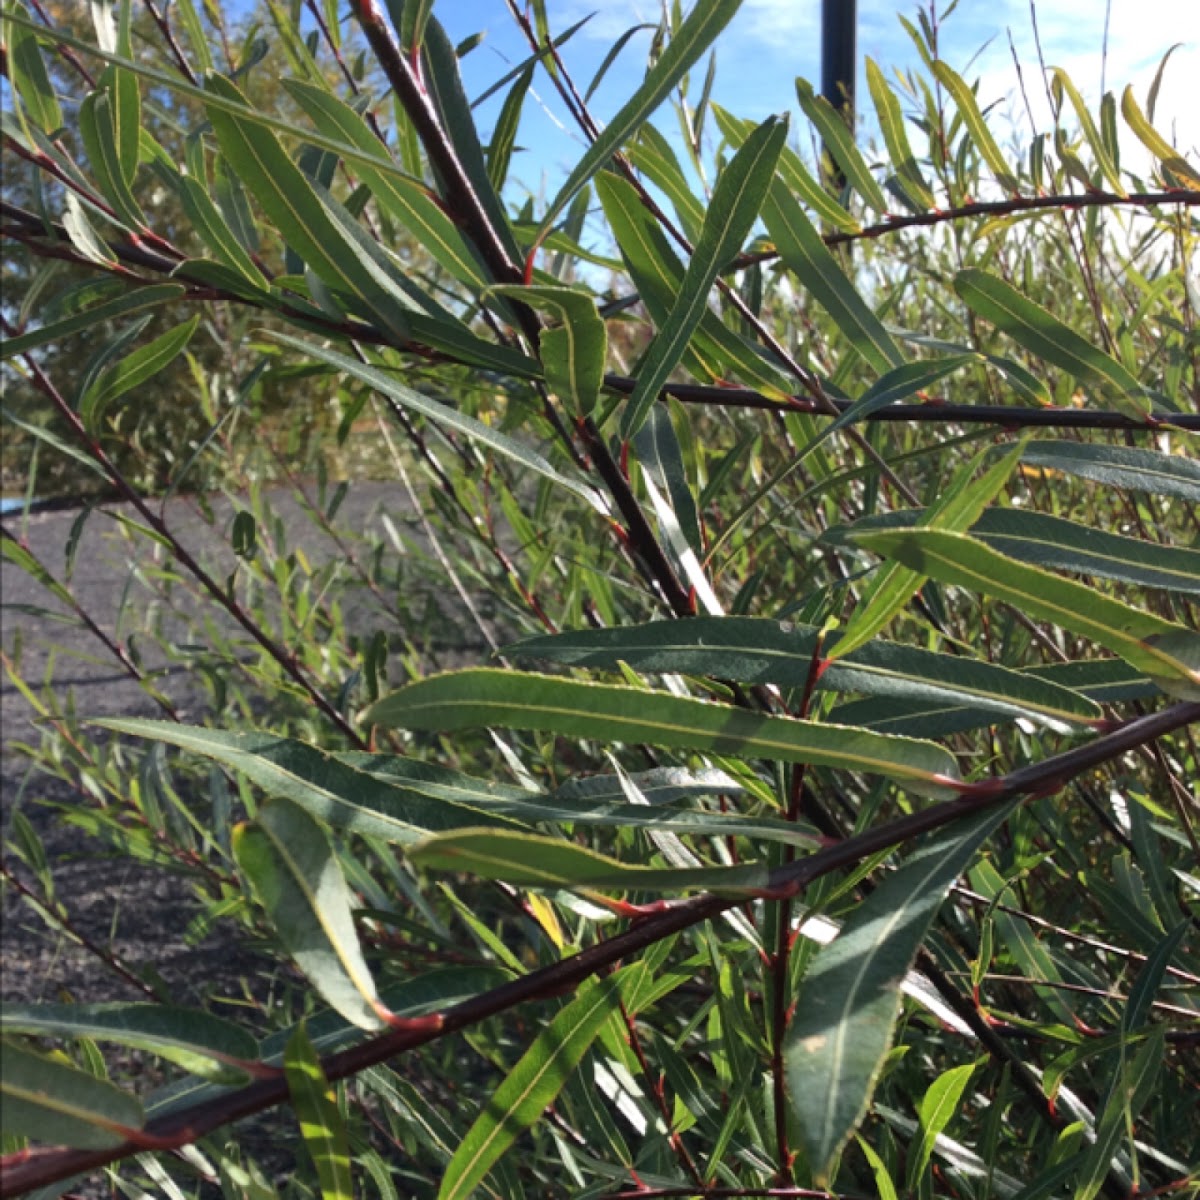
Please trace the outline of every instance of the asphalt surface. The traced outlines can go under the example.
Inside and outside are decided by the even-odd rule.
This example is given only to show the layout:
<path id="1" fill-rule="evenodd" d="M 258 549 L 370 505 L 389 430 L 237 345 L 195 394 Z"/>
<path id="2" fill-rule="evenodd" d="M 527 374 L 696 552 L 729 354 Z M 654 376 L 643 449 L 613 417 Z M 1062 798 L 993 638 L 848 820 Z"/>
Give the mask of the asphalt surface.
<path id="1" fill-rule="evenodd" d="M 220 928 L 200 945 L 187 945 L 183 936 L 196 909 L 187 878 L 117 857 L 107 858 L 96 840 L 60 820 L 51 804 L 80 800 L 71 783 L 32 768 L 21 746 L 40 743 L 44 728 L 6 669 L 0 689 L 0 731 L 3 737 L 0 790 L 5 838 L 11 836 L 13 812 L 22 811 L 43 841 L 59 895 L 68 899 L 75 930 L 140 972 L 154 971 L 168 982 L 180 1002 L 197 1001 L 223 979 L 236 991 L 243 971 L 252 963 Z M 163 716 L 156 704 L 83 624 L 26 572 L 5 559 L 0 566 L 0 641 L 8 658 L 19 661 L 19 674 L 36 689 L 51 679 L 57 696 L 79 713 L 94 716 Z M 145 535 L 132 539 L 121 533 L 121 519 L 133 516 L 127 505 L 107 504 L 91 513 L 81 535 L 69 588 L 74 599 L 112 638 L 141 651 L 146 669 L 167 668 L 155 683 L 187 721 L 203 722 L 207 695 L 190 669 L 169 665 L 143 630 L 149 616 L 149 594 L 139 580 L 154 569 L 154 545 Z M 139 998 L 138 990 L 62 934 L 54 934 L 10 890 L 6 889 L 0 998 L 7 1000 L 58 1000 L 66 993 L 79 1002 Z M 299 546 L 314 567 L 343 554 L 358 533 L 384 531 L 384 516 L 420 546 L 410 505 L 397 485 L 363 484 L 352 487 L 335 519 L 346 540 L 341 547 L 313 525 L 289 492 L 269 495 L 291 549 Z M 193 500 L 176 499 L 163 512 L 179 541 L 221 581 L 235 565 L 228 538 L 235 507 L 225 499 L 213 500 L 214 525 L 207 523 Z M 4 515 L 3 524 L 60 581 L 66 578 L 66 549 L 82 510 Z M 175 638 L 202 639 L 205 619 L 230 628 L 233 620 L 211 601 L 181 596 L 177 612 L 157 614 Z M 364 590 L 359 600 L 349 598 L 351 625 L 359 614 L 366 628 L 384 628 L 395 618 Z M 31 878 L 6 851 L 5 858 L 24 880 Z M 443 594 L 432 601 L 445 607 L 454 600 Z"/>

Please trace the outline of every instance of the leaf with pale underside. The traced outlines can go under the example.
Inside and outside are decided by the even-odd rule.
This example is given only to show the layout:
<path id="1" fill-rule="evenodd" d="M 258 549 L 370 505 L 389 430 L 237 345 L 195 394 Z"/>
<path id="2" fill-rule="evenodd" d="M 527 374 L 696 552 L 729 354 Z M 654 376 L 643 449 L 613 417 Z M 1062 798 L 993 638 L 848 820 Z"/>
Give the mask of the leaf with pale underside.
<path id="1" fill-rule="evenodd" d="M 523 286 L 504 285 L 495 287 L 491 291 L 549 313 L 559 321 L 558 325 L 542 330 L 539 341 L 539 353 L 545 368 L 547 388 L 569 404 L 575 415 L 588 416 L 595 407 L 603 379 L 607 350 L 607 330 L 591 295 L 579 289 L 546 285 Z"/>

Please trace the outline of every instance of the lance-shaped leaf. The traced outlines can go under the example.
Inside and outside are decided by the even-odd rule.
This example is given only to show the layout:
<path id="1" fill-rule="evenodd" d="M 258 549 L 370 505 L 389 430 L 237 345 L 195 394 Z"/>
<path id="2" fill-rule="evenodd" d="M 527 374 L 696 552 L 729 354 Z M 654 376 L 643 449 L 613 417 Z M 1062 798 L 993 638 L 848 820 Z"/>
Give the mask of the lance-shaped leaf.
<path id="1" fill-rule="evenodd" d="M 954 280 L 955 289 L 972 310 L 993 324 L 1033 354 L 1067 372 L 1082 382 L 1103 388 L 1131 415 L 1140 418 L 1151 410 L 1150 400 L 1141 384 L 1123 365 L 1003 280 L 976 267 L 959 271 Z"/>
<path id="2" fill-rule="evenodd" d="M 513 653 L 577 666 L 614 668 L 622 661 L 639 671 L 703 675 L 746 683 L 803 686 L 809 678 L 815 654 L 823 660 L 838 644 L 837 632 L 824 637 L 818 628 L 759 618 L 696 618 L 685 621 L 660 621 L 637 626 L 575 631 L 526 639 L 510 648 Z M 836 659 L 819 675 L 818 688 L 916 700 L 949 702 L 1016 716 L 1030 716 L 1061 727 L 1101 717 L 1099 706 L 1069 689 L 990 663 L 874 640 L 848 655 Z"/>
<path id="3" fill-rule="evenodd" d="M 62 113 L 42 55 L 37 36 L 28 25 L 9 21 L 6 13 L 3 32 L 8 51 L 7 58 L 8 75 L 28 115 L 47 135 L 52 133 L 62 125 Z M 11 11 L 29 19 L 24 4 L 14 3 Z M 50 34 L 50 29 L 43 29 L 43 33 Z"/>
<path id="4" fill-rule="evenodd" d="M 6 1134 L 19 1134 L 41 1141 L 84 1149 L 107 1149 L 117 1146 L 144 1126 L 143 1109 L 137 1098 L 86 1071 L 29 1050 L 7 1039 L 0 1050 L 0 1129 Z"/>
<path id="5" fill-rule="evenodd" d="M 903 360 L 894 342 L 882 323 L 846 275 L 784 182 L 777 178 L 771 185 L 761 213 L 769 234 L 784 263 L 797 277 L 800 283 L 829 314 L 849 342 L 878 373 L 900 366 Z"/>
<path id="6" fill-rule="evenodd" d="M 540 823 L 570 823 L 582 826 L 666 830 L 678 834 L 736 837 L 801 845 L 812 844 L 814 831 L 801 823 L 749 817 L 736 813 L 666 809 L 660 806 L 685 798 L 742 791 L 739 784 L 723 772 L 711 771 L 694 773 L 670 769 L 636 775 L 623 781 L 614 775 L 569 781 L 550 795 L 492 783 L 397 756 L 348 751 L 336 757 L 386 781 L 411 778 L 413 791 L 455 798 L 472 806 L 455 828 L 482 819 L 506 820 L 511 827 Z M 628 791 L 630 782 L 638 789 L 644 782 L 650 793 L 639 793 L 650 803 L 631 803 Z M 372 812 L 372 797 L 356 792 L 353 808 Z"/>
<path id="7" fill-rule="evenodd" d="M 164 370 L 187 346 L 200 320 L 198 313 L 181 325 L 169 330 L 105 369 L 87 388 L 80 400 L 79 409 L 81 419 L 86 427 L 94 433 L 109 405 Z"/>
<path id="8" fill-rule="evenodd" d="M 654 324 L 662 329 L 679 293 L 685 269 L 656 222 L 645 208 L 632 185 L 607 171 L 596 177 L 596 190 L 625 263 Z M 684 350 L 682 364 L 699 378 L 722 379 L 728 370 L 769 397 L 782 400 L 792 393 L 788 379 L 722 323 L 716 313 L 706 309 L 690 344 Z"/>
<path id="9" fill-rule="evenodd" d="M 1051 88 L 1056 106 L 1061 108 L 1063 93 L 1069 98 L 1083 133 L 1091 148 L 1101 172 L 1115 193 L 1122 196 L 1127 195 L 1117 166 L 1104 141 L 1090 111 L 1072 80 L 1062 68 L 1051 67 Z"/>
<path id="10" fill-rule="evenodd" d="M 377 1030 L 383 1025 L 375 984 L 365 960 L 352 917 L 354 902 L 326 831 L 302 809 L 285 799 L 273 799 L 260 807 L 255 824 L 239 824 L 233 832 L 233 853 L 285 947 L 321 996 L 348 1021 L 362 1029 Z"/>
<path id="11" fill-rule="evenodd" d="M 316 1169 L 322 1200 L 353 1200 L 353 1189 L 348 1136 L 344 1121 L 305 1025 L 301 1023 L 290 1037 L 284 1055 L 284 1069 L 292 1104 L 305 1145 Z"/>
<path id="12" fill-rule="evenodd" d="M 364 713 L 364 722 L 397 727 L 443 731 L 482 726 L 528 729 L 606 741 L 623 741 L 735 755 L 752 756 L 883 774 L 913 790 L 944 798 L 958 793 L 954 757 L 934 743 L 883 737 L 858 730 L 754 713 L 744 709 L 659 692 L 555 678 L 519 672 L 476 668 L 423 679 L 385 697 Z"/>
<path id="13" fill-rule="evenodd" d="M 423 81 L 436 108 L 443 128 L 453 146 L 454 153 L 474 192 L 474 198 L 486 214 L 489 225 L 510 259 L 515 262 L 520 260 L 520 251 L 513 236 L 503 204 L 490 176 L 459 70 L 459 59 L 453 44 L 438 20 L 430 16 L 422 45 Z"/>
<path id="14" fill-rule="evenodd" d="M 111 206 L 118 219 L 135 231 L 145 225 L 145 217 L 133 195 L 122 169 L 113 100 L 105 91 L 95 91 L 86 96 L 80 106 L 78 115 L 79 129 L 88 157 L 89 165 L 101 193 Z M 136 80 L 126 75 L 132 82 L 136 91 Z M 133 142 L 135 156 L 137 143 L 135 138 Z"/>
<path id="15" fill-rule="evenodd" d="M 955 102 L 975 148 L 979 151 L 1003 189 L 1011 195 L 1016 195 L 1019 191 L 1018 181 L 996 142 L 979 107 L 974 93 L 970 86 L 945 61 L 939 60 L 930 64 L 938 80 L 949 91 Z"/>
<path id="16" fill-rule="evenodd" d="M 110 320 L 147 308 L 160 306 L 182 295 L 186 288 L 172 282 L 134 289 L 115 298 L 22 334 L 0 340 L 0 357 L 5 359 L 49 343 L 55 343 L 73 334 L 87 329 L 101 322 Z"/>
<path id="17" fill-rule="evenodd" d="M 1185 453 L 1161 454 L 1144 448 L 1050 440 L 1031 443 L 1024 452 L 1023 461 L 1030 465 L 1056 470 L 1110 486 L 1171 496 L 1200 504 L 1200 460 Z"/>
<path id="18" fill-rule="evenodd" d="M 882 133 L 901 189 L 918 212 L 933 207 L 934 197 L 921 173 L 910 145 L 899 100 L 878 65 L 868 56 L 865 61 L 868 85 Z"/>
<path id="19" fill-rule="evenodd" d="M 660 390 L 677 364 L 708 306 L 709 292 L 720 269 L 739 251 L 756 218 L 786 136 L 787 122 L 772 116 L 750 136 L 721 173 L 706 213 L 699 238 L 687 267 L 676 301 L 640 364 L 637 385 L 622 415 L 621 434 L 628 441 L 641 427 Z"/>
<path id="20" fill-rule="evenodd" d="M 467 1200 L 495 1164 L 523 1132 L 534 1124 L 554 1101 L 609 1017 L 618 1009 L 621 979 L 616 975 L 601 981 L 586 981 L 578 995 L 545 1027 L 490 1099 L 461 1142 L 443 1176 L 437 1200 Z"/>
<path id="21" fill-rule="evenodd" d="M 1005 485 L 1020 456 L 1021 448 L 1020 444 L 1003 449 L 998 460 L 975 481 L 974 471 L 995 452 L 986 448 L 956 475 L 940 500 L 926 511 L 924 525 L 934 528 L 961 530 L 969 527 Z M 923 581 L 920 575 L 899 563 L 892 563 L 877 577 L 858 606 L 831 656 L 839 658 L 866 644 L 904 608 Z"/>
<path id="22" fill-rule="evenodd" d="M 976 1069 L 976 1064 L 968 1063 L 947 1070 L 929 1087 L 922 1099 L 918 1111 L 920 1122 L 920 1137 L 916 1146 L 911 1148 L 908 1161 L 907 1193 L 916 1196 L 921 1190 L 923 1176 L 932 1156 L 937 1141 L 957 1110 L 964 1091 Z"/>
<path id="23" fill-rule="evenodd" d="M 832 1162 L 865 1114 L 892 1038 L 900 1007 L 900 985 L 952 883 L 964 871 L 981 845 L 1014 809 L 1010 804 L 962 823 L 917 851 L 900 869 L 887 877 L 855 910 L 837 938 L 817 954 L 801 985 L 785 1046 L 785 1069 L 791 1104 L 799 1122 L 802 1141 L 819 1185 L 827 1185 Z"/>
<path id="24" fill-rule="evenodd" d="M 521 75 L 506 98 L 493 130 L 488 150 L 488 173 L 495 187 L 501 190 L 507 178 L 525 97 L 533 78 L 534 70 L 531 65 Z"/>
<path id="25" fill-rule="evenodd" d="M 437 423 L 455 430 L 578 495 L 594 507 L 603 505 L 594 491 L 579 482 L 560 473 L 540 454 L 484 423 L 403 385 L 392 375 L 320 345 L 306 342 L 281 333 L 272 333 L 273 339 L 306 355 L 324 362 L 360 380 L 404 407 L 418 412 Z"/>
<path id="26" fill-rule="evenodd" d="M 383 148 L 360 114 L 342 101 L 316 85 L 298 80 L 284 80 L 284 86 L 305 111 L 317 129 L 329 138 L 348 143 L 376 160 L 374 166 L 360 158 L 354 165 L 355 173 L 370 189 L 382 208 L 411 232 L 438 263 L 459 280 L 475 288 L 481 288 L 487 284 L 487 276 L 458 229 L 432 198 L 422 183 L 396 172 L 393 164 L 383 156 Z"/>
<path id="27" fill-rule="evenodd" d="M 1156 587 L 1185 594 L 1200 595 L 1200 550 L 1166 545 L 1116 534 L 1050 515 L 1017 509 L 995 507 L 987 509 L 970 529 L 971 535 L 993 548 L 1020 561 L 1051 569 L 1112 579 L 1144 587 Z M 831 540 L 847 538 L 851 531 L 863 532 L 916 526 L 925 510 L 902 510 L 866 519 L 839 530 Z"/>
<path id="28" fill-rule="evenodd" d="M 1044 620 L 1107 647 L 1170 691 L 1181 695 L 1200 694 L 1200 633 L 1109 597 L 1089 587 L 1007 557 L 967 534 L 931 529 L 859 534 L 854 540 L 874 552 L 893 557 L 919 573 L 1005 601 L 1035 620 Z"/>
<path id="29" fill-rule="evenodd" d="M 0 1031 L 41 1037 L 88 1038 L 117 1042 L 163 1057 L 190 1072 L 213 1081 L 234 1084 L 246 1082 L 248 1069 L 258 1061 L 257 1039 L 237 1025 L 204 1012 L 165 1005 L 140 1002 L 88 1004 L 5 1004 L 0 1007 Z"/>
<path id="30" fill-rule="evenodd" d="M 693 7 L 633 95 L 609 122 L 572 171 L 549 206 L 538 233 L 547 232 L 574 196 L 648 118 L 679 81 L 700 58 L 739 8 L 742 0 L 711 0 Z"/>
<path id="31" fill-rule="evenodd" d="M 668 140 L 651 123 L 642 126 L 637 137 L 627 148 L 626 154 L 632 164 L 670 199 L 686 235 L 693 243 L 698 239 L 704 220 L 704 207 L 680 165 Z"/>
<path id="32" fill-rule="evenodd" d="M 407 858 L 416 865 L 526 886 L 552 889 L 641 891 L 673 893 L 700 890 L 727 892 L 758 891 L 768 886 L 769 867 L 765 862 L 711 867 L 658 867 L 625 863 L 560 838 L 493 830 L 463 830 L 430 838 L 407 851 Z"/>
<path id="33" fill-rule="evenodd" d="M 327 209 L 308 178 L 293 161 L 270 130 L 209 103 L 206 110 L 226 160 L 252 194 L 286 243 L 327 286 L 345 291 L 359 303 L 365 315 L 383 324 L 396 339 L 407 340 L 409 333 L 406 315 L 409 305 L 395 276 L 397 270 L 372 243 L 373 252 L 347 234 Z M 244 105 L 246 99 L 235 85 L 219 75 L 210 75 L 205 83 L 209 94 Z"/>
<path id="34" fill-rule="evenodd" d="M 1188 163 L 1179 151 L 1173 147 L 1154 128 L 1138 104 L 1131 86 L 1127 86 L 1122 96 L 1121 111 L 1130 127 L 1138 138 L 1163 164 L 1173 174 L 1188 186 L 1200 189 L 1200 170 Z"/>
<path id="35" fill-rule="evenodd" d="M 331 826 L 405 846 L 440 831 L 492 823 L 505 825 L 506 819 L 473 806 L 472 801 L 487 798 L 487 784 L 479 780 L 475 789 L 465 786 L 466 777 L 453 772 L 451 782 L 417 776 L 391 779 L 361 767 L 348 756 L 335 756 L 302 742 L 261 733 L 233 733 L 152 720 L 128 719 L 95 722 L 116 732 L 165 742 L 202 755 L 238 771 L 271 794 L 288 799 Z M 363 755 L 367 761 L 384 756 Z"/>
<path id="36" fill-rule="evenodd" d="M 778 170 L 782 180 L 813 212 L 816 218 L 823 224 L 844 232 L 857 233 L 862 227 L 859 221 L 830 195 L 808 170 L 800 156 L 786 145 L 780 155 Z M 722 135 L 736 149 L 756 127 L 753 121 L 735 116 L 714 103 L 711 108 Z"/>
<path id="37" fill-rule="evenodd" d="M 868 205 L 882 215 L 888 213 L 888 205 L 884 194 L 857 147 L 851 127 L 846 120 L 824 96 L 818 96 L 810 83 L 802 78 L 796 78 L 795 87 L 800 107 L 818 131 L 823 145 L 845 177 L 846 181 L 861 195 Z"/>
<path id="38" fill-rule="evenodd" d="M 591 295 L 575 288 L 545 285 L 527 286 L 505 285 L 490 290 L 552 314 L 562 324 L 542 330 L 539 341 L 539 351 L 546 373 L 546 383 L 550 390 L 569 403 L 575 414 L 587 416 L 594 409 L 603 379 L 607 350 L 607 330 Z"/>

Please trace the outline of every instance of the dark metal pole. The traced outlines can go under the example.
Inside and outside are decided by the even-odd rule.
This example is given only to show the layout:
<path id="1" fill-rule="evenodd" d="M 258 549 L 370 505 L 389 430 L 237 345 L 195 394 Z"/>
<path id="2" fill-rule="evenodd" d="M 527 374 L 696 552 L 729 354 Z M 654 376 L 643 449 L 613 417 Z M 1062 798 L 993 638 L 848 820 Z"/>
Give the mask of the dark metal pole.
<path id="1" fill-rule="evenodd" d="M 856 40 L 856 0 L 822 0 L 822 32 L 821 93 L 846 120 L 853 133 L 854 127 L 854 104 L 857 67 Z M 845 184 L 836 162 L 832 162 L 833 180 L 839 189 Z"/>

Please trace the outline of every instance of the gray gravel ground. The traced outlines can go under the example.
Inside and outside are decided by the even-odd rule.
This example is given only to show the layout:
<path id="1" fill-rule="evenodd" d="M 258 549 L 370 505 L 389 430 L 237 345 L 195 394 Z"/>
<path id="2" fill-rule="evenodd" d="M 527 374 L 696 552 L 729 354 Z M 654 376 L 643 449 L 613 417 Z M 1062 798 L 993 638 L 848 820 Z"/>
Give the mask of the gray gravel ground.
<path id="1" fill-rule="evenodd" d="M 32 771 L 19 746 L 41 738 L 29 704 L 6 672 L 0 685 L 0 810 L 6 840 L 14 811 L 20 808 L 42 838 L 60 895 L 70 898 L 71 916 L 81 934 L 140 971 L 151 970 L 164 979 L 179 1003 L 197 1002 L 206 994 L 240 995 L 246 979 L 253 991 L 260 959 L 221 926 L 201 945 L 187 945 L 183 936 L 196 907 L 185 878 L 123 859 L 96 858 L 97 842 L 59 821 L 43 802 L 72 800 L 72 788 L 62 781 Z M 70 688 L 77 712 L 93 715 L 162 716 L 155 704 L 85 628 L 35 613 L 33 607 L 61 613 L 63 607 L 21 569 L 4 560 L 0 564 L 0 643 L 8 656 L 20 642 L 21 676 L 35 682 L 51 671 L 57 689 Z M 0 998 L 7 1001 L 141 999 L 140 991 L 113 971 L 98 967 L 93 955 L 51 930 L 6 887 L 3 917 Z M 145 596 L 131 580 L 130 542 L 117 535 L 116 515 L 130 515 L 129 506 L 112 504 L 92 513 L 80 544 L 70 588 L 75 599 L 110 634 L 128 640 L 145 614 Z M 3 523 L 57 578 L 63 578 L 67 543 L 81 509 L 5 515 Z M 380 511 L 412 534 L 412 510 L 400 488 L 380 483 L 354 485 L 337 514 L 337 528 L 347 531 L 381 530 Z M 186 547 L 223 579 L 234 562 L 226 543 L 204 522 L 192 500 L 178 499 L 167 504 L 167 522 Z M 287 528 L 290 547 L 300 546 L 315 568 L 343 551 L 312 525 L 290 493 L 280 491 L 268 498 Z M 240 1130 L 239 1139 L 273 1174 L 288 1173 L 293 1147 L 280 1144 L 270 1115 Z M 160 689 L 188 720 L 203 721 L 206 696 L 189 671 L 174 667 L 156 681 Z M 234 507 L 224 499 L 213 501 L 218 530 L 228 531 Z M 375 607 L 365 616 L 373 629 L 389 619 Z M 108 1194 L 98 1181 L 75 1193 L 88 1196 Z M 145 666 L 164 665 L 147 641 Z M 208 603 L 204 611 L 228 625 L 232 620 Z M 124 595 L 126 613 L 119 631 L 115 622 Z M 143 537 L 140 562 L 144 567 L 150 552 Z M 442 595 L 436 600 L 444 609 L 454 601 Z"/>

